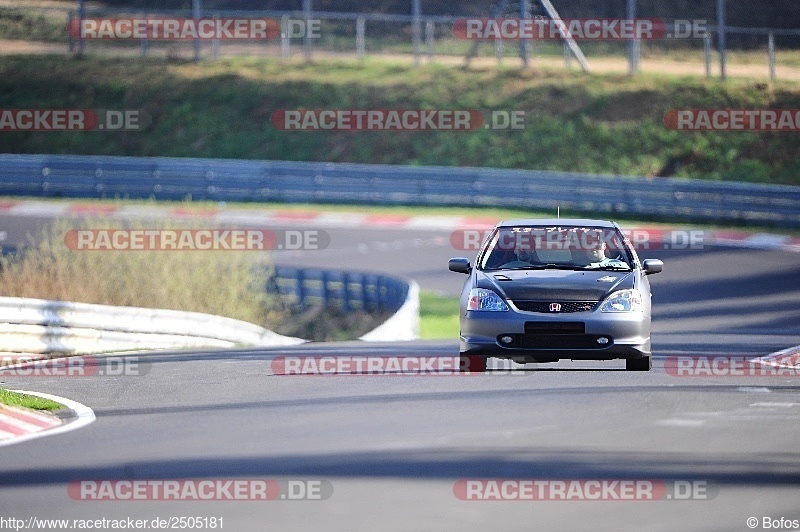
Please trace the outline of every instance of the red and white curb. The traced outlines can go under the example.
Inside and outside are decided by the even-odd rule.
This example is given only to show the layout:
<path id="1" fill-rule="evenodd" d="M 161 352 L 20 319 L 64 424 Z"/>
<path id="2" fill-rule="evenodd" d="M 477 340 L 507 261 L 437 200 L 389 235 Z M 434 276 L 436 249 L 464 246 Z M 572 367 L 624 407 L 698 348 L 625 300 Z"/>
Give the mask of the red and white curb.
<path id="1" fill-rule="evenodd" d="M 121 206 L 74 202 L 55 202 L 24 200 L 0 201 L 0 214 L 19 216 L 64 217 L 108 217 L 118 219 L 199 219 L 217 223 L 236 224 L 240 226 L 267 227 L 278 225 L 306 225 L 324 228 L 406 229 L 416 231 L 449 231 L 472 230 L 483 231 L 491 229 L 500 219 L 490 217 L 481 217 L 438 215 L 407 215 L 387 213 L 382 214 L 315 210 L 295 211 L 275 211 L 260 209 L 193 208 L 155 205 L 137 205 Z M 703 230 L 703 244 L 800 252 L 800 237 L 768 233 L 719 229 L 713 230 Z M 681 229 L 668 227 L 625 227 L 628 231 L 652 231 L 655 235 Z"/>
<path id="2" fill-rule="evenodd" d="M 37 432 L 63 424 L 61 419 L 49 413 L 42 412 L 21 408 L 8 406 L 0 406 L 0 439 L 7 439 Z"/>
<path id="3" fill-rule="evenodd" d="M 44 393 L 19 390 L 11 390 L 15 392 L 47 399 L 60 403 L 75 413 L 65 420 L 54 415 L 16 407 L 0 406 L 0 446 L 5 446 L 63 433 L 81 428 L 93 422 L 96 418 L 92 409 L 80 403 L 61 397 Z"/>

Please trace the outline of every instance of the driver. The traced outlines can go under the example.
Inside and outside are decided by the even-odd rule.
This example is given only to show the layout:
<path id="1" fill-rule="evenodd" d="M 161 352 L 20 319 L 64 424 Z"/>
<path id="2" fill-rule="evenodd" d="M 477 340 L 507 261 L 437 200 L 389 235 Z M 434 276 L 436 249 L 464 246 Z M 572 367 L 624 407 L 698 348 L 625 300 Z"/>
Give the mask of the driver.
<path id="1" fill-rule="evenodd" d="M 538 263 L 538 259 L 535 252 L 527 245 L 521 245 L 517 244 L 514 251 L 515 259 L 502 265 L 503 268 L 522 268 L 534 265 Z"/>
<path id="2" fill-rule="evenodd" d="M 598 268 L 607 266 L 614 267 L 627 268 L 628 264 L 622 260 L 620 256 L 616 258 L 608 258 L 606 254 L 607 245 L 604 241 L 601 245 L 588 250 L 582 250 L 577 252 L 576 263 L 591 268 Z"/>
<path id="3" fill-rule="evenodd" d="M 533 250 L 528 247 L 520 246 L 515 249 L 515 254 L 518 260 L 531 264 L 537 262 L 537 258 Z"/>

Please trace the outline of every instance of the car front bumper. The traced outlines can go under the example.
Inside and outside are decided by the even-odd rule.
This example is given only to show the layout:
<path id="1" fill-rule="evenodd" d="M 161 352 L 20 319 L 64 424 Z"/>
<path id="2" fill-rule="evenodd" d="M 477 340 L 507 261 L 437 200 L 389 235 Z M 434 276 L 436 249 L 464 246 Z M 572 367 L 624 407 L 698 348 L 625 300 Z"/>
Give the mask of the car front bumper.
<path id="1" fill-rule="evenodd" d="M 550 361 L 560 359 L 589 360 L 632 359 L 650 356 L 650 318 L 641 312 L 619 313 L 606 313 L 598 311 L 552 314 L 524 312 L 512 308 L 505 312 L 465 311 L 460 320 L 461 329 L 460 350 L 462 354 L 515 359 L 519 361 Z M 510 344 L 500 341 L 504 337 L 511 338 Z M 605 343 L 599 343 L 597 339 L 604 339 Z"/>

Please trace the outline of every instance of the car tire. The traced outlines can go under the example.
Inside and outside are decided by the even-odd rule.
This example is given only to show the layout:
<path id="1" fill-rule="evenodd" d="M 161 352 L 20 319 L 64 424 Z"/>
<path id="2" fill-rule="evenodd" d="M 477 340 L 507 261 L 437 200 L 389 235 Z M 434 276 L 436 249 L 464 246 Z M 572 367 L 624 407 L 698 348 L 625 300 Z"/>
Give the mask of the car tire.
<path id="1" fill-rule="evenodd" d="M 459 372 L 464 373 L 482 373 L 486 371 L 487 363 L 487 357 L 479 355 L 468 355 L 460 354 Z"/>
<path id="2" fill-rule="evenodd" d="M 646 356 L 646 357 L 630 359 L 626 359 L 626 371 L 650 371 L 652 367 L 652 356 Z"/>

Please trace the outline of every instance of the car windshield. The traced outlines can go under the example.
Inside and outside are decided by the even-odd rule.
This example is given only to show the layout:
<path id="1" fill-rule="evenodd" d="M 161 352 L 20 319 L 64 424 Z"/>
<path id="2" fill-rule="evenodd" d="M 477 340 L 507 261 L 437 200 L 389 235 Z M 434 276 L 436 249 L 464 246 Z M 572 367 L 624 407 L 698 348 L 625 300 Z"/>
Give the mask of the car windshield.
<path id="1" fill-rule="evenodd" d="M 479 268 L 483 270 L 520 269 L 620 270 L 627 271 L 631 269 L 632 259 L 624 238 L 616 229 L 599 227 L 519 226 L 499 228 L 488 242 L 479 259 Z"/>

